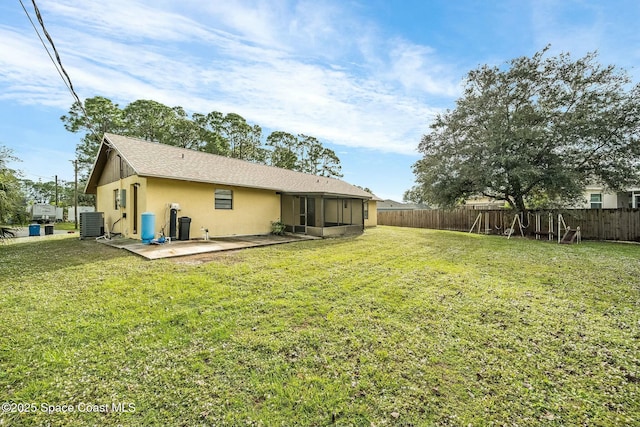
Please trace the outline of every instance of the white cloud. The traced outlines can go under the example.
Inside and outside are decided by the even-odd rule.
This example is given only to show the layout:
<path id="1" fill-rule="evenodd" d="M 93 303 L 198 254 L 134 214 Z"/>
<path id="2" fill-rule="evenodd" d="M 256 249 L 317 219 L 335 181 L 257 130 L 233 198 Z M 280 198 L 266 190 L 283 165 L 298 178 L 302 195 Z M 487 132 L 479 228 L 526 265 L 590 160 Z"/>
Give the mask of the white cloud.
<path id="1" fill-rule="evenodd" d="M 395 39 L 389 54 L 391 63 L 389 79 L 399 81 L 406 90 L 451 97 L 459 95 L 458 85 L 454 84 L 451 77 L 453 71 L 438 63 L 434 50 L 428 47 L 414 44 L 401 39 Z"/>
<path id="2" fill-rule="evenodd" d="M 98 35 L 105 35 L 116 39 L 137 42 L 142 40 L 183 41 L 196 37 L 202 37 L 210 32 L 200 24 L 194 20 L 179 14 L 168 12 L 141 1 L 111 0 L 105 3 L 99 2 L 88 2 L 80 0 L 66 0 L 61 2 L 45 2 L 40 7 L 43 12 L 45 24 L 61 20 L 71 27 L 80 29 Z"/>
<path id="3" fill-rule="evenodd" d="M 43 48 L 36 39 L 29 38 L 3 25 L 0 29 L 0 39 L 12 41 L 3 45 L 3 52 L 0 56 L 0 83 L 2 87 L 0 94 L 0 99 L 12 99 L 22 103 L 35 103 L 49 106 L 58 104 L 56 100 L 68 93 L 62 84 L 58 74 Z"/>
<path id="4" fill-rule="evenodd" d="M 171 106 L 180 105 L 193 112 L 237 112 L 252 122 L 268 128 L 308 134 L 339 144 L 412 154 L 436 109 L 427 105 L 424 99 L 455 96 L 457 88 L 448 77 L 448 68 L 439 63 L 436 52 L 429 48 L 397 39 L 390 41 L 379 37 L 373 25 L 357 20 L 337 4 L 320 4 L 302 1 L 291 6 L 289 2 L 181 2 L 181 14 L 171 10 L 169 4 L 114 0 L 107 3 L 68 0 L 43 3 L 43 15 L 80 97 L 106 96 L 122 104 L 138 99 L 153 99 Z M 5 26 L 0 33 L 11 55 L 2 55 L 0 79 L 4 99 L 15 97 L 21 102 L 55 105 L 65 109 L 71 105 L 71 97 L 63 95 L 65 90 L 34 35 L 27 37 Z"/>

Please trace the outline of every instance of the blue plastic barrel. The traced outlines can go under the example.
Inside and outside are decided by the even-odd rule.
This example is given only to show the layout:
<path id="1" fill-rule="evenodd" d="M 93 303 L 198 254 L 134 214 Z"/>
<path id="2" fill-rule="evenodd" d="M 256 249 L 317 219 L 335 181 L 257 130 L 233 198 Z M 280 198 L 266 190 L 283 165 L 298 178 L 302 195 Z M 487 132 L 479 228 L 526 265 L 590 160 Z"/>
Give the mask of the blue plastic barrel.
<path id="1" fill-rule="evenodd" d="M 30 225 L 29 226 L 29 236 L 40 236 L 40 224 L 32 224 Z"/>
<path id="2" fill-rule="evenodd" d="M 155 214 L 151 212 L 145 212 L 141 214 L 141 236 L 142 242 L 147 244 L 151 242 L 154 238 L 155 234 L 154 232 L 155 228 Z"/>

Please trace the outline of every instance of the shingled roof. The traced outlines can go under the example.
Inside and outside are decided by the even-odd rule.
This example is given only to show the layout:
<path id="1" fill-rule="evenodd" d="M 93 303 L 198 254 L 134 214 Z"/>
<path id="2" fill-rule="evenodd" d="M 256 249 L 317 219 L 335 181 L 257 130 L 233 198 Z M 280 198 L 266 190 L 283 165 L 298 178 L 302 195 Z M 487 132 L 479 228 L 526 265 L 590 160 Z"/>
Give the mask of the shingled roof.
<path id="1" fill-rule="evenodd" d="M 221 184 L 232 186 L 266 189 L 289 193 L 345 196 L 366 199 L 372 199 L 373 195 L 342 180 L 318 176 L 231 158 L 113 134 L 105 133 L 102 143 L 85 191 L 92 194 L 96 192 L 98 182 L 106 163 L 108 150 L 115 149 L 134 171 L 137 176 L 163 178 L 187 181 Z"/>

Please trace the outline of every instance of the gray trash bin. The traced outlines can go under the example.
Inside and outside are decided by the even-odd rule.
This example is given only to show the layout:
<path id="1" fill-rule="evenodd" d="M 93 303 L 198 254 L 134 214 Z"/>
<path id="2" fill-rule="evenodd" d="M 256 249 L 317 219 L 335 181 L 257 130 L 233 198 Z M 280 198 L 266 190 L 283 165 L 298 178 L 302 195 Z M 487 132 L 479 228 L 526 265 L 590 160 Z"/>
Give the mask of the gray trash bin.
<path id="1" fill-rule="evenodd" d="M 191 218 L 189 217 L 181 217 L 177 220 L 179 221 L 179 227 L 178 240 L 189 240 L 190 238 L 190 226 Z"/>

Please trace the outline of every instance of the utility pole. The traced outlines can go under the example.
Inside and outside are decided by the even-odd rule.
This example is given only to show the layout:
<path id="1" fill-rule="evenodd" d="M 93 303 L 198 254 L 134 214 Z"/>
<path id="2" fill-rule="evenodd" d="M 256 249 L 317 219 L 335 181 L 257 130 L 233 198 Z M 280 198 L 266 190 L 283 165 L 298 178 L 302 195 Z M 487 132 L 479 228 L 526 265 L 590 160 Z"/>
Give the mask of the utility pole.
<path id="1" fill-rule="evenodd" d="M 58 206 L 58 177 L 59 176 L 55 175 L 55 203 L 56 209 Z"/>

